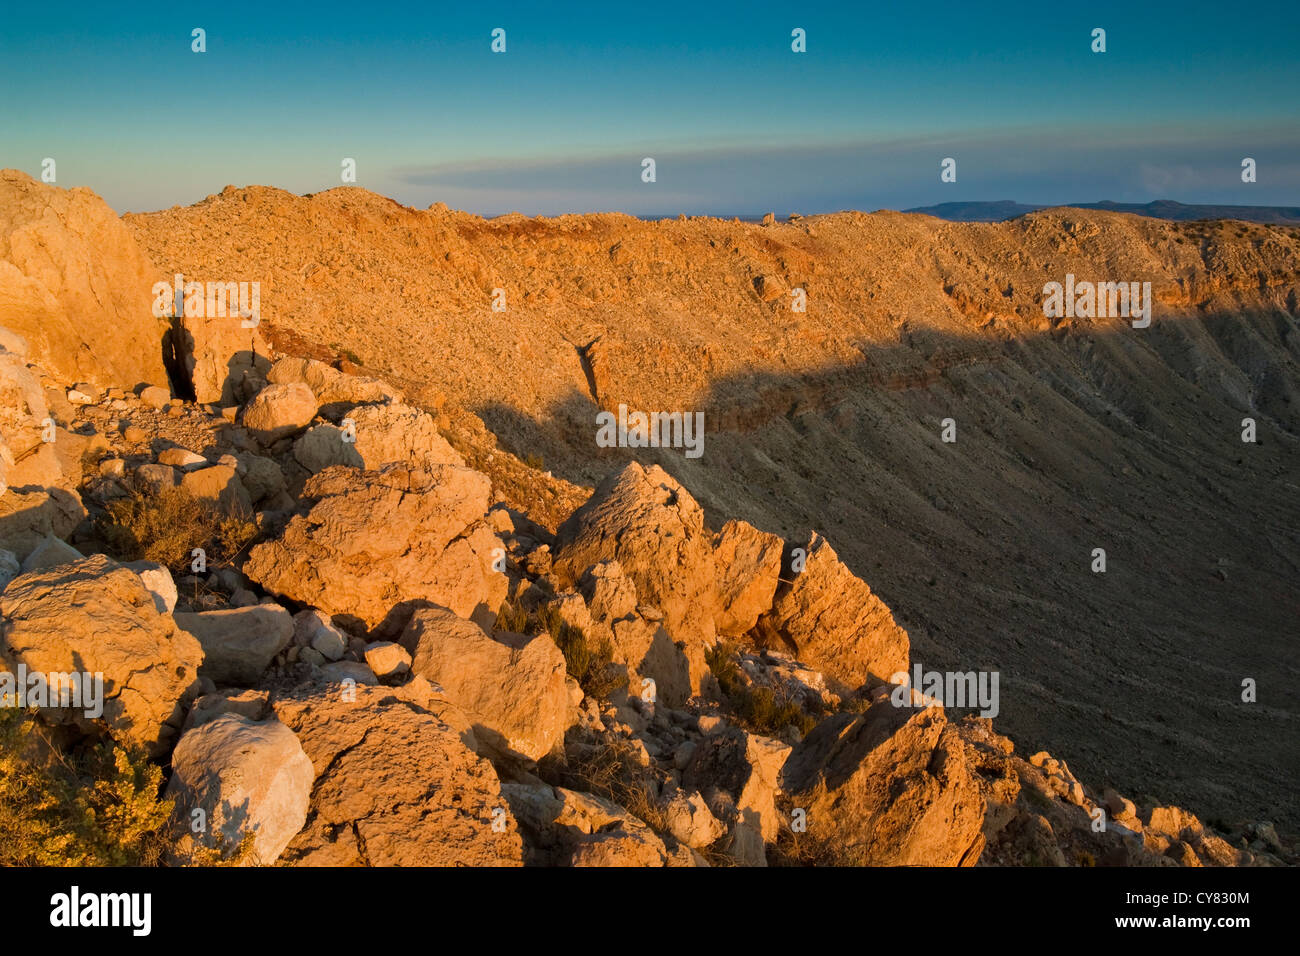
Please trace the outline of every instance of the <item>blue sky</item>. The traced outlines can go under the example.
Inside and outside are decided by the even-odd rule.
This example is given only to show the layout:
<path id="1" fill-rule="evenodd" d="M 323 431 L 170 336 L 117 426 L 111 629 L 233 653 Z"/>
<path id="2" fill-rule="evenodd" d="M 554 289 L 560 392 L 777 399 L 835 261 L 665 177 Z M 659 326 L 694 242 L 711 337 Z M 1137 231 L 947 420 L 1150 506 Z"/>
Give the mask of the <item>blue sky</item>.
<path id="1" fill-rule="evenodd" d="M 1009 199 L 1032 203 L 1093 200 L 1300 204 L 1300 3 L 1176 3 L 1004 4 L 994 13 L 970 3 L 615 3 L 447 4 L 320 3 L 287 9 L 233 2 L 213 5 L 9 5 L 0 37 L 0 165 L 39 174 L 43 157 L 56 158 L 59 186 L 88 185 L 122 212 L 193 203 L 227 185 L 267 184 L 302 193 L 336 187 L 343 157 L 357 159 L 358 184 L 419 208 L 437 201 L 479 213 L 549 214 L 615 209 L 639 215 L 783 213 L 906 207 L 954 200 Z M 940 183 L 940 160 L 957 158 L 957 183 Z M 1258 182 L 1239 181 L 1244 156 L 1258 160 Z M 1107 29 L 1107 53 L 1090 51 L 1092 28 Z M 657 182 L 641 182 L 641 159 L 656 158 Z M 194 27 L 207 31 L 207 53 L 190 52 Z M 489 50 L 494 27 L 507 30 L 504 55 Z M 807 53 L 789 49 L 795 26 L 807 33 Z"/>

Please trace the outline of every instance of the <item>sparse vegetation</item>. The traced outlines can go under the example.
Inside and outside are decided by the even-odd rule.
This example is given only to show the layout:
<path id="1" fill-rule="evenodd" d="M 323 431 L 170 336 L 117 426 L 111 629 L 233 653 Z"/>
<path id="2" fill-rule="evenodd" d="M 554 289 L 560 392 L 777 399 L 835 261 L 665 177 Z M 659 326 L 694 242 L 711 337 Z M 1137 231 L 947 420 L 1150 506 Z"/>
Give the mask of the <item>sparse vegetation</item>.
<path id="1" fill-rule="evenodd" d="M 719 643 L 706 651 L 706 662 L 731 706 L 738 721 L 745 728 L 759 734 L 773 736 L 788 726 L 793 726 L 804 736 L 816 726 L 818 715 L 808 713 L 796 702 L 780 695 L 770 688 L 747 686 L 735 661 L 735 650 L 729 644 Z"/>
<path id="2" fill-rule="evenodd" d="M 869 865 L 865 855 L 861 849 L 845 847 L 841 841 L 823 839 L 818 836 L 811 820 L 805 820 L 805 828 L 801 833 L 792 829 L 792 806 L 783 802 L 778 805 L 778 818 L 781 824 L 776 843 L 769 847 L 767 854 L 768 863 L 772 866 L 795 867 L 821 866 L 826 867 L 859 867 Z"/>
<path id="3" fill-rule="evenodd" d="M 550 784 L 597 795 L 621 807 L 660 833 L 670 828 L 665 814 L 655 800 L 651 783 L 656 771 L 639 763 L 636 748 L 626 739 L 610 737 L 600 746 L 569 753 L 564 762 L 546 761 L 538 768 L 541 776 Z"/>
<path id="4" fill-rule="evenodd" d="M 250 516 L 223 510 L 178 488 L 164 488 L 154 492 L 135 485 L 128 496 L 108 503 L 105 513 L 96 521 L 96 529 L 112 556 L 124 561 L 141 560 L 155 561 L 173 570 L 189 572 L 191 550 L 199 546 L 206 550 L 209 565 L 231 559 L 256 538 L 257 528 Z"/>
<path id="5" fill-rule="evenodd" d="M 568 674 L 580 684 L 587 695 L 596 698 L 605 698 L 627 683 L 627 671 L 613 662 L 613 649 L 607 639 L 593 645 L 582 630 L 565 622 L 554 605 L 543 605 L 530 614 L 515 602 L 506 602 L 497 613 L 496 628 L 516 633 L 533 634 L 548 633 L 564 655 Z"/>
<path id="6" fill-rule="evenodd" d="M 48 739 L 33 714 L 16 708 L 0 708 L 0 866 L 92 866 L 157 865 L 166 842 L 163 832 L 173 810 L 170 802 L 159 799 L 162 772 L 141 753 L 103 742 L 65 755 Z"/>

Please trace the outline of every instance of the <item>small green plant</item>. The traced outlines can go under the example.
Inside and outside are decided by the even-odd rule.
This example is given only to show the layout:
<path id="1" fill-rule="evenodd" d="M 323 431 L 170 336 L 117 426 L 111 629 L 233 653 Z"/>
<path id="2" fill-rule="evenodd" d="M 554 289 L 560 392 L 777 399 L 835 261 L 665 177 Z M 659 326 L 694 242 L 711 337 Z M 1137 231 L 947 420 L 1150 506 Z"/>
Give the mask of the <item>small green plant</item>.
<path id="1" fill-rule="evenodd" d="M 66 755 L 46 737 L 34 713 L 15 708 L 0 708 L 0 866 L 90 866 L 157 865 L 167 842 L 164 833 L 173 808 L 170 802 L 159 799 L 163 773 L 141 753 L 108 743 L 92 744 Z"/>
<path id="2" fill-rule="evenodd" d="M 173 570 L 188 573 L 192 548 L 205 548 L 210 562 L 232 559 L 257 536 L 257 527 L 249 515 L 223 509 L 174 487 L 152 491 L 136 484 L 126 497 L 112 501 L 96 522 L 96 530 L 113 556 L 125 561 L 148 560 L 162 564 Z"/>
<path id="3" fill-rule="evenodd" d="M 528 453 L 524 459 L 524 463 L 531 468 L 538 471 L 545 471 L 545 466 L 543 457 L 535 453 Z"/>

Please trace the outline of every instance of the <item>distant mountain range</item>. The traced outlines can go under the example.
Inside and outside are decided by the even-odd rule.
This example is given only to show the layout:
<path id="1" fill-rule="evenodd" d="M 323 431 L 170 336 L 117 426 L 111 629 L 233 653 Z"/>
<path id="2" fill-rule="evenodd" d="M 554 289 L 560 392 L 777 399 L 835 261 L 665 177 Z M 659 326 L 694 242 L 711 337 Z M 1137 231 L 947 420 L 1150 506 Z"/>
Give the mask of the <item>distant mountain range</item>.
<path id="1" fill-rule="evenodd" d="M 1231 219 L 1274 224 L 1300 224 L 1300 207 L 1197 204 L 1184 204 L 1169 200 L 1159 200 L 1144 204 L 1108 202 L 1058 204 L 1066 207 L 1124 212 L 1170 220 Z M 1013 219 L 1034 211 L 1053 207 L 1049 205 L 1031 205 L 1004 200 L 1000 201 L 952 202 L 903 210 L 909 213 L 920 213 L 951 221 L 968 222 L 998 222 Z"/>

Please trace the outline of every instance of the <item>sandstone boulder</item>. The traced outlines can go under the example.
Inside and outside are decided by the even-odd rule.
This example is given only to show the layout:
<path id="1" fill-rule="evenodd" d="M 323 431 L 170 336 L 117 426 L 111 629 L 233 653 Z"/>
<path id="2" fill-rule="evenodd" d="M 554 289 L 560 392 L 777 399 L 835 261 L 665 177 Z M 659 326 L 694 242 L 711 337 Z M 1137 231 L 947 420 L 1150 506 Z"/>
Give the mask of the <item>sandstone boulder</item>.
<path id="1" fill-rule="evenodd" d="M 643 682 L 648 679 L 654 682 L 654 702 L 673 708 L 681 707 L 698 687 L 692 687 L 691 665 L 683 647 L 674 642 L 658 622 L 648 621 L 635 613 L 628 617 L 615 621 L 612 627 L 614 660 L 627 665 L 629 669 L 629 687 L 637 694 L 650 687 Z"/>
<path id="2" fill-rule="evenodd" d="M 582 594 L 593 619 L 611 625 L 616 621 L 633 615 L 639 602 L 635 584 L 628 578 L 617 561 L 598 562 L 585 571 L 579 582 Z"/>
<path id="3" fill-rule="evenodd" d="M 381 681 L 396 681 L 410 672 L 412 660 L 410 654 L 399 643 L 381 641 L 368 644 L 365 650 L 365 659 L 368 666 Z"/>
<path id="4" fill-rule="evenodd" d="M 296 735 L 276 719 L 258 722 L 234 713 L 224 713 L 183 734 L 171 758 L 172 774 L 166 794 L 176 799 L 176 818 L 184 835 L 173 853 L 173 863 L 190 863 L 192 841 L 227 851 L 238 847 L 246 834 L 254 833 L 253 852 L 248 864 L 271 865 L 306 822 L 315 772 Z M 202 810 L 206 828 L 196 837 L 192 831 L 193 810 Z"/>
<path id="5" fill-rule="evenodd" d="M 172 447 L 161 450 L 157 458 L 158 463 L 186 470 L 193 470 L 197 467 L 205 466 L 209 464 L 208 460 L 203 456 L 182 447 Z"/>
<path id="6" fill-rule="evenodd" d="M 0 649 L 10 672 L 20 662 L 41 673 L 101 672 L 104 680 L 103 718 L 113 738 L 143 746 L 156 755 L 166 750 L 178 729 L 183 711 L 199 690 L 197 671 L 203 660 L 203 649 L 191 635 L 177 628 L 172 618 L 158 612 L 153 597 L 136 573 L 99 554 L 67 565 L 15 577 L 0 597 L 0 614 L 6 623 Z M 94 729 L 80 710 L 62 710 L 52 718 Z"/>
<path id="7" fill-rule="evenodd" d="M 693 848 L 705 847 L 715 842 L 725 833 L 725 827 L 714 817 L 700 793 L 677 790 L 664 801 L 663 811 L 673 837 L 681 843 Z"/>

